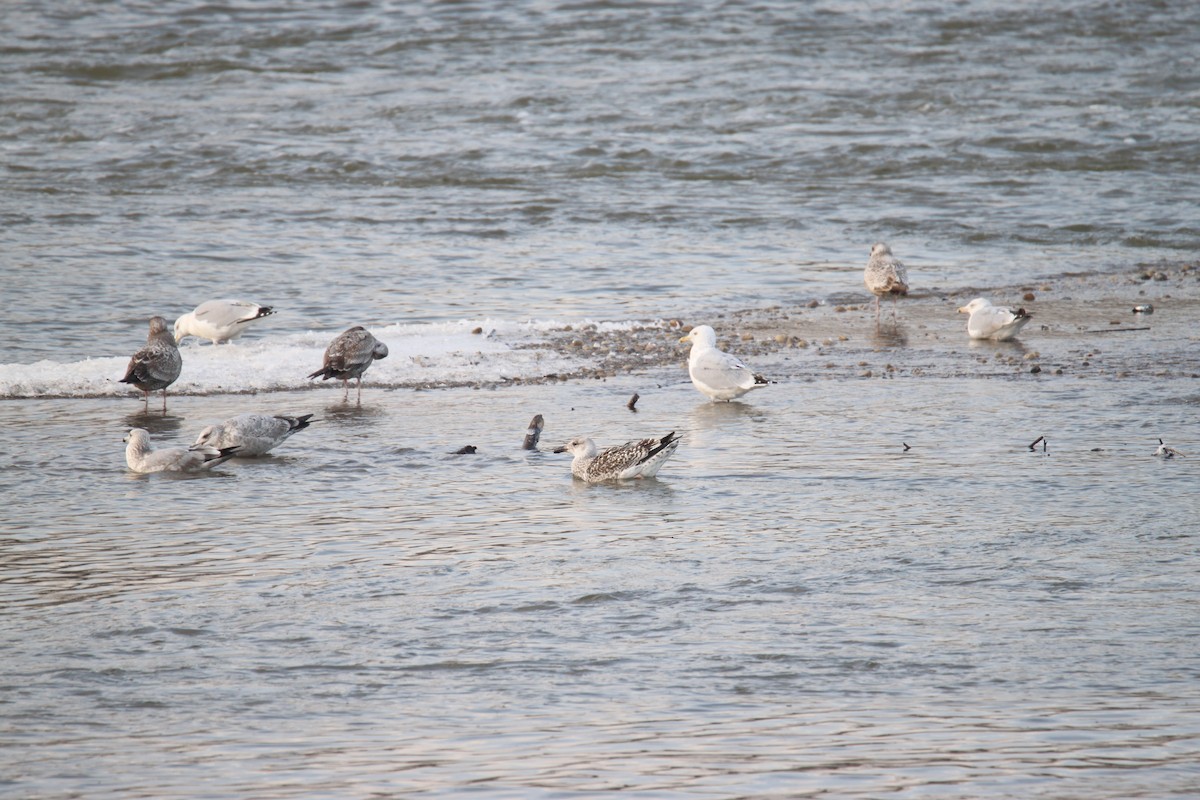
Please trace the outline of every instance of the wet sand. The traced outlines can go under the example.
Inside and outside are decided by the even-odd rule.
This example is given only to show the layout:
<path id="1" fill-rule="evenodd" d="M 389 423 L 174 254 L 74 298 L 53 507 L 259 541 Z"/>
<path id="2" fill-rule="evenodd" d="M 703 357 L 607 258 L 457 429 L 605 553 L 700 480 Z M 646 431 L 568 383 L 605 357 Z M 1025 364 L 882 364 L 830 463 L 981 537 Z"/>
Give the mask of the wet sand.
<path id="1" fill-rule="evenodd" d="M 719 345 L 773 379 L 940 377 L 997 377 L 1039 380 L 1079 378 L 1163 379 L 1200 377 L 1200 364 L 1194 354 L 1200 316 L 1200 270 L 1193 264 L 1143 265 L 1122 275 L 1062 275 L 1032 284 L 988 288 L 918 289 L 896 303 L 894 322 L 890 300 L 885 300 L 877 328 L 873 299 L 865 290 L 801 304 L 737 310 L 711 319 L 673 319 L 621 331 L 605 331 L 594 325 L 563 328 L 546 346 L 563 354 L 594 354 L 594 363 L 570 374 L 546 376 L 545 381 L 606 377 L 675 365 L 686 376 L 687 346 L 677 341 L 694 324 L 710 324 L 718 331 Z M 980 295 L 999 305 L 1025 308 L 1034 317 L 1017 338 L 1009 342 L 971 341 L 966 334 L 966 315 L 955 310 Z M 1133 310 L 1147 304 L 1154 308 L 1150 314 Z"/>

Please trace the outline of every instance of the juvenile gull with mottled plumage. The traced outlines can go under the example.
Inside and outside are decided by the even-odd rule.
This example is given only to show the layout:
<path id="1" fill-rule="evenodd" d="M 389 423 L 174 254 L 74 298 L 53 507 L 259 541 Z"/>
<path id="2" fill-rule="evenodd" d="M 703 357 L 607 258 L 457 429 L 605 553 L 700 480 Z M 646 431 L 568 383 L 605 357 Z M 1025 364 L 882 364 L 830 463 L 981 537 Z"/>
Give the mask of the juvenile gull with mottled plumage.
<path id="1" fill-rule="evenodd" d="M 150 473 L 167 471 L 194 472 L 211 469 L 234 456 L 238 448 L 234 447 L 220 449 L 206 446 L 194 446 L 190 448 L 174 448 L 159 450 L 152 450 L 148 432 L 144 429 L 133 427 L 123 439 L 127 443 L 126 452 L 126 461 L 129 469 L 139 473 Z"/>
<path id="2" fill-rule="evenodd" d="M 312 413 L 296 417 L 255 413 L 246 413 L 227 419 L 219 424 L 207 426 L 200 433 L 193 446 L 208 446 L 220 449 L 233 447 L 238 448 L 237 457 L 255 457 L 264 455 L 295 433 L 309 426 Z"/>
<path id="3" fill-rule="evenodd" d="M 144 400 L 148 407 L 148 393 L 162 389 L 163 394 L 163 411 L 166 411 L 167 387 L 177 380 L 181 372 L 182 359 L 174 338 L 168 330 L 166 318 L 156 316 L 149 319 L 149 331 L 146 344 L 131 357 L 124 377 L 119 382 L 132 384 L 144 392 Z"/>
<path id="4" fill-rule="evenodd" d="M 275 313 L 272 308 L 247 301 L 230 299 L 207 300 L 192 311 L 179 317 L 174 324 L 174 335 L 176 342 L 180 342 L 187 336 L 191 335 L 211 340 L 214 345 L 223 342 L 228 342 L 242 335 L 250 323 Z"/>
<path id="5" fill-rule="evenodd" d="M 663 437 L 631 441 L 599 452 L 592 438 L 577 437 L 570 440 L 564 445 L 554 449 L 555 453 L 570 452 L 574 457 L 571 467 L 572 475 L 589 483 L 616 480 L 646 478 L 654 477 L 661 466 L 676 451 L 680 438 L 672 431 Z"/>
<path id="6" fill-rule="evenodd" d="M 334 339 L 325 351 L 323 367 L 308 375 L 310 379 L 320 376 L 324 380 L 331 378 L 342 379 L 344 388 L 348 394 L 348 380 L 357 378 L 358 396 L 361 400 L 361 381 L 362 375 L 374 360 L 386 358 L 388 354 L 388 347 L 361 326 L 356 326 L 349 329 Z"/>
<path id="7" fill-rule="evenodd" d="M 895 317 L 895 298 L 908 293 L 907 275 L 905 267 L 893 254 L 889 246 L 883 243 L 876 243 L 872 247 L 870 256 L 864 272 L 864 282 L 868 290 L 876 296 L 876 320 L 878 326 L 880 315 L 880 300 L 883 295 L 891 295 L 893 299 L 893 321 Z"/>

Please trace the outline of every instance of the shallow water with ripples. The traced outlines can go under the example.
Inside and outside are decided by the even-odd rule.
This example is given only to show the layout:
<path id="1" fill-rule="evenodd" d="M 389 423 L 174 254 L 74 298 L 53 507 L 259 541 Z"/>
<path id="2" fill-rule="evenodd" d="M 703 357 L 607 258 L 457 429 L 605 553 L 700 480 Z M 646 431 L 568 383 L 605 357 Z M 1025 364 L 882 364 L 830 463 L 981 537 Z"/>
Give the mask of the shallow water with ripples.
<path id="1" fill-rule="evenodd" d="M 740 403 L 709 405 L 688 383 L 681 364 L 581 380 L 540 380 L 588 364 L 592 353 L 528 349 L 566 325 L 628 330 L 637 321 L 717 322 L 733 310 L 862 300 L 861 271 L 873 240 L 890 241 L 921 295 L 1049 281 L 1063 295 L 1064 274 L 1118 275 L 1136 264 L 1173 265 L 1194 256 L 1200 148 L 1195 135 L 1199 11 L 1186 4 L 697 3 L 117 3 L 94 5 L 13 2 L 0 18 L 0 146 L 5 188 L 0 194 L 0 608 L 0 794 L 18 797 L 752 797 L 1156 798 L 1192 795 L 1200 777 L 1200 683 L 1194 428 L 1200 393 L 1186 363 L 1124 381 L 1090 372 L 1047 381 L 977 362 L 1027 350 L 943 345 L 962 325 L 901 305 L 902 335 L 846 358 L 900 363 L 902 376 L 853 379 L 833 349 L 762 352 L 752 364 L 778 381 Z M 228 349 L 187 343 L 180 386 L 164 415 L 113 388 L 151 313 L 173 318 L 213 296 L 244 296 L 280 310 Z M 320 420 L 262 460 L 237 459 L 203 476 L 135 475 L 124 469 L 122 435 L 145 426 L 158 446 L 186 445 L 204 425 L 241 412 L 312 413 Z M 579 433 L 609 444 L 673 430 L 684 440 L 655 480 L 615 486 L 581 486 L 550 447 Z M 368 371 L 361 405 L 335 387 L 300 388 L 333 334 L 360 323 L 388 338 L 393 355 Z M 1143 339 L 1104 339 L 1102 359 L 1153 362 L 1155 335 L 1190 336 L 1167 294 Z M 546 416 L 541 451 L 519 449 L 532 414 Z M 1028 350 L 1076 347 L 1030 326 Z M 1164 431 L 1186 458 L 1152 457 Z"/>

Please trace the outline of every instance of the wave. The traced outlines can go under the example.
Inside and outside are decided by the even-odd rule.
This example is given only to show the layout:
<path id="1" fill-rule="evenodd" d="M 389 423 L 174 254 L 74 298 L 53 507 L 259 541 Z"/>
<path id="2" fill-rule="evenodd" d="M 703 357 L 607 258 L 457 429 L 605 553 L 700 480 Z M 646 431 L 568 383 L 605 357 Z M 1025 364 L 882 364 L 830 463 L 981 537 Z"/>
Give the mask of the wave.
<path id="1" fill-rule="evenodd" d="M 462 320 L 454 323 L 404 324 L 370 328 L 372 333 L 389 347 L 389 357 L 373 364 L 364 376 L 364 384 L 394 388 L 469 385 L 540 379 L 577 370 L 582 362 L 557 352 L 549 343 L 550 332 L 565 325 L 554 321 L 528 321 Z M 183 360 L 182 376 L 167 390 L 172 394 L 203 395 L 294 390 L 322 386 L 322 382 L 304 377 L 321 366 L 324 351 L 340 329 L 254 339 L 254 332 L 230 344 L 218 345 L 189 339 L 180 347 Z M 30 364 L 0 364 L 0 398 L 83 397 L 125 396 L 139 392 L 120 382 L 129 360 L 128 355 L 91 357 L 75 362 L 43 360 Z M 605 327 L 620 327 L 634 323 L 607 323 Z"/>

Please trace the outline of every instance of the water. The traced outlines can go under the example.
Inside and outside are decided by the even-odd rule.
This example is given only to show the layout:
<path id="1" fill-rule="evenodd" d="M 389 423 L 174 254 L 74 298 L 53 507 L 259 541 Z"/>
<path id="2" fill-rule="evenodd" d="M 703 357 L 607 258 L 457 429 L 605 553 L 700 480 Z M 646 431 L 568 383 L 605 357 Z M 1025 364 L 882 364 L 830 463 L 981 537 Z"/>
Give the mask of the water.
<path id="1" fill-rule="evenodd" d="M 1162 797 L 1190 795 L 1200 778 L 1196 520 L 1194 273 L 1196 176 L 1197 12 L 1193 7 L 963 4 L 601 4 L 7 5 L 1 22 L 0 149 L 5 167 L 0 203 L 0 488 L 1 793 L 15 797 L 600 796 L 620 791 L 639 797 Z M 215 296 L 242 296 L 280 309 L 232 348 L 189 343 L 167 414 L 149 413 L 115 381 L 154 313 L 172 318 Z M 146 426 L 158 447 L 187 444 L 204 425 L 244 411 L 314 413 L 320 420 L 269 456 L 198 476 L 132 476 L 122 464 L 122 434 Z M 548 446 L 583 432 L 606 444 L 672 430 L 685 441 L 654 482 L 579 486 Z M 710 405 L 687 383 L 669 319 L 715 324 L 726 343 L 778 382 L 733 405 Z M 393 350 L 368 373 L 361 406 L 304 381 L 331 337 L 352 324 L 368 324 Z M 976 291 L 1016 303 L 1026 283 L 1039 295 L 1021 344 L 967 346 L 953 306 Z M 890 242 L 918 291 L 877 336 L 869 310 L 833 311 L 862 301 L 861 270 L 873 240 Z M 518 449 L 532 414 L 547 417 L 541 453 Z M 1151 457 L 1160 435 L 1188 455 L 1170 462 Z M 1125 277 L 1139 263 L 1170 273 L 1161 283 Z M 655 347 L 638 370 L 611 349 Z M 770 345 L 777 329 L 812 340 L 810 348 Z M 1088 335 L 1112 321 L 1150 331 Z M 1128 306 L 1147 300 L 1156 313 L 1135 321 Z"/>

